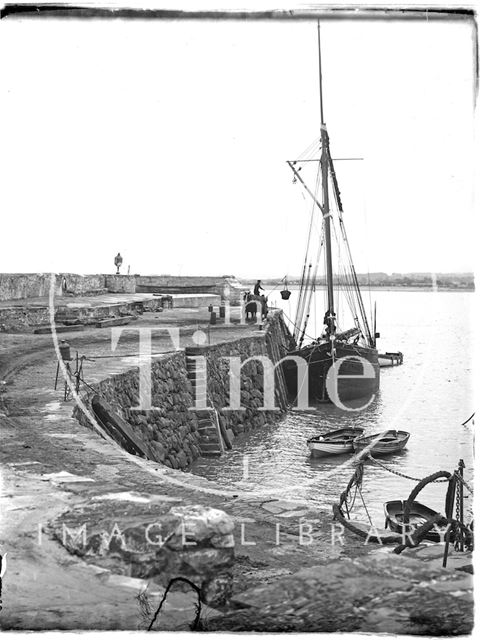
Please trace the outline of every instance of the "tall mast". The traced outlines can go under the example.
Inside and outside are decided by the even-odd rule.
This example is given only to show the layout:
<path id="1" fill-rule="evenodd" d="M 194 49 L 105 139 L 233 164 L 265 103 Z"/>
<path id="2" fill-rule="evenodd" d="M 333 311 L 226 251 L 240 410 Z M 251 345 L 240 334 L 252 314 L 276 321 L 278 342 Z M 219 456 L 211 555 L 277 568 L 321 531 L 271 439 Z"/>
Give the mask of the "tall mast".
<path id="1" fill-rule="evenodd" d="M 331 315 L 335 314 L 334 305 L 333 274 L 332 260 L 331 231 L 329 199 L 328 170 L 329 165 L 328 156 L 328 134 L 324 120 L 323 109 L 322 70 L 321 52 L 320 29 L 320 23 L 318 20 L 318 43 L 319 65 L 319 82 L 320 104 L 320 120 L 321 142 L 322 146 L 320 163 L 321 167 L 322 181 L 323 211 L 326 257 L 326 272 L 328 303 L 328 310 Z M 335 332 L 335 324 L 331 323 L 331 331 Z"/>

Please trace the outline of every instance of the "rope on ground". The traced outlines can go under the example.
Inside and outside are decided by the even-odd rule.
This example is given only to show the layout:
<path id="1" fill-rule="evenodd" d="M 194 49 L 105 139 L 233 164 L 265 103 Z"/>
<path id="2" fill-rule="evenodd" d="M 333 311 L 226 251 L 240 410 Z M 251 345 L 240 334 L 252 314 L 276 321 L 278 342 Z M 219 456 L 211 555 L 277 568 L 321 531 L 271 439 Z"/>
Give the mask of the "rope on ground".
<path id="1" fill-rule="evenodd" d="M 475 415 L 475 411 L 466 421 L 462 423 L 462 426 L 466 426 L 469 421 L 470 423 L 471 419 L 472 421 Z"/>
<path id="2" fill-rule="evenodd" d="M 201 610 L 202 609 L 201 594 L 201 589 L 190 580 L 183 577 L 176 577 L 171 579 L 165 591 L 158 607 L 148 627 L 147 631 L 150 631 L 153 627 L 171 588 L 173 584 L 179 581 L 187 584 L 194 589 L 198 597 L 198 601 L 196 607 L 196 613 L 194 621 L 191 623 L 190 628 L 193 631 L 199 630 Z"/>

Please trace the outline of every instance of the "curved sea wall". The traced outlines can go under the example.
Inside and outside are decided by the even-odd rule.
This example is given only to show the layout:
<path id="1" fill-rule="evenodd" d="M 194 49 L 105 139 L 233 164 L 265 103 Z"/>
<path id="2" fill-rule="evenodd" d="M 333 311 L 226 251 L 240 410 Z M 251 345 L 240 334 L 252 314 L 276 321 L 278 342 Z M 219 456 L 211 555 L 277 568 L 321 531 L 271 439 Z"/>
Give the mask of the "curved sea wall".
<path id="1" fill-rule="evenodd" d="M 264 402 L 264 383 L 263 366 L 257 358 L 268 358 L 274 364 L 284 356 L 292 340 L 280 311 L 270 313 L 267 323 L 260 332 L 244 338 L 197 349 L 197 355 L 206 362 L 206 410 L 198 405 L 195 409 L 195 394 L 187 366 L 194 350 L 182 350 L 153 361 L 151 369 L 152 394 L 151 403 L 153 408 L 149 410 L 135 409 L 140 403 L 139 393 L 140 373 L 138 367 L 112 376 L 90 387 L 81 397 L 86 407 L 90 410 L 92 398 L 96 395 L 100 396 L 118 416 L 131 426 L 136 436 L 151 453 L 154 460 L 174 469 L 185 469 L 207 449 L 203 446 L 215 438 L 207 426 L 207 414 L 216 412 L 221 429 L 231 429 L 235 435 L 277 421 L 286 410 L 288 403 L 286 385 L 281 367 L 276 367 L 274 375 L 275 409 L 262 409 Z M 229 357 L 238 358 L 241 364 L 241 409 L 229 408 L 230 392 Z M 90 421 L 76 405 L 73 415 L 85 426 L 91 427 Z"/>

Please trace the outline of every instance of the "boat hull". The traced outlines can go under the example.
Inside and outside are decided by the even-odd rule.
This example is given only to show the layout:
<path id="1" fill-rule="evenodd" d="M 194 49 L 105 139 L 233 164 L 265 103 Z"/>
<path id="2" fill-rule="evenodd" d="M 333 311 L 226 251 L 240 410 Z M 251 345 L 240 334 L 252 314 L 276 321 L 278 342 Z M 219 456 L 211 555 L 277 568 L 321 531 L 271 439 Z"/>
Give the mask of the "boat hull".
<path id="1" fill-rule="evenodd" d="M 438 515 L 438 512 L 414 500 L 410 509 L 409 522 L 405 525 L 403 521 L 404 510 L 407 501 L 397 500 L 384 503 L 384 512 L 386 520 L 386 527 L 397 533 L 402 534 L 405 528 L 407 533 L 412 533 L 426 522 Z M 440 537 L 440 532 L 435 529 L 432 529 L 425 534 L 424 538 L 434 542 L 444 542 L 444 530 Z M 444 516 L 435 524 L 443 531 L 448 523 Z"/>
<path id="2" fill-rule="evenodd" d="M 378 363 L 381 368 L 387 367 L 400 366 L 403 362 L 403 354 L 400 352 L 388 352 L 384 353 L 378 353 Z"/>
<path id="3" fill-rule="evenodd" d="M 319 457 L 335 455 L 340 455 L 353 452 L 353 442 L 355 438 L 363 433 L 364 429 L 360 428 L 343 428 L 310 438 L 307 442 L 311 455 L 315 457 Z"/>
<path id="4" fill-rule="evenodd" d="M 312 456 L 317 457 L 321 457 L 335 455 L 340 455 L 353 452 L 353 446 L 352 442 L 345 444 L 333 444 L 324 442 L 320 443 L 313 442 L 308 444 L 310 451 Z"/>
<path id="5" fill-rule="evenodd" d="M 348 344 L 335 341 L 335 360 L 336 366 L 332 373 L 338 373 L 338 378 L 334 375 L 328 375 L 334 361 L 331 355 L 331 344 L 326 341 L 315 345 L 309 345 L 301 349 L 290 352 L 288 356 L 297 356 L 303 358 L 307 364 L 308 386 L 310 399 L 321 401 L 331 401 L 337 404 L 336 399 L 345 406 L 346 402 L 358 399 L 364 399 L 363 405 L 371 399 L 379 391 L 380 378 L 380 371 L 377 349 Z M 290 359 L 285 361 L 284 366 L 285 376 L 290 393 L 296 395 L 299 387 L 296 362 Z M 370 364 L 370 368 L 363 364 L 362 360 Z"/>
<path id="6" fill-rule="evenodd" d="M 353 443 L 354 451 L 358 453 L 362 451 L 371 445 L 370 449 L 366 452 L 374 456 L 387 455 L 396 453 L 402 451 L 406 446 L 410 436 L 409 432 L 391 430 L 380 434 L 375 434 L 368 436 L 357 437 Z M 380 439 L 373 443 L 374 440 L 379 437 L 381 435 Z"/>

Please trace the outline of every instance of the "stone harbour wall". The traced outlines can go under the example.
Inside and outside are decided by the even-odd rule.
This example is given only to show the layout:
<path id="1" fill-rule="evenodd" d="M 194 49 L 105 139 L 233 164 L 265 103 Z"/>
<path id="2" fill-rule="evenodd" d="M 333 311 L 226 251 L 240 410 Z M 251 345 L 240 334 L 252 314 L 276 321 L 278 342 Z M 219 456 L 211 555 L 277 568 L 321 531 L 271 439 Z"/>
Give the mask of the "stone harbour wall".
<path id="1" fill-rule="evenodd" d="M 286 355 L 286 348 L 290 343 L 291 338 L 282 317 L 281 313 L 273 313 L 265 331 L 261 331 L 261 336 L 243 339 L 206 348 L 201 350 L 201 355 L 205 355 L 207 363 L 208 396 L 211 402 L 218 411 L 219 421 L 223 427 L 232 429 L 235 435 L 272 423 L 280 419 L 287 408 L 288 402 L 286 386 L 281 367 L 276 368 L 274 388 L 275 394 L 275 410 L 261 410 L 264 404 L 264 384 L 263 365 L 257 358 L 261 356 L 270 358 L 274 364 Z M 229 390 L 230 381 L 228 357 L 239 357 L 241 364 L 241 389 L 240 397 L 243 410 L 231 410 Z"/>
<path id="2" fill-rule="evenodd" d="M 27 330 L 34 327 L 48 324 L 50 319 L 48 306 L 25 306 L 13 306 L 6 308 L 0 308 L 0 333 L 5 332 L 14 332 Z"/>
<path id="3" fill-rule="evenodd" d="M 130 294 L 148 292 L 188 294 L 204 293 L 219 296 L 225 301 L 235 305 L 239 304 L 245 289 L 234 276 L 172 276 L 166 275 L 150 276 L 119 274 L 90 274 L 84 275 L 68 273 L 61 273 L 56 275 L 55 297 L 74 295 L 92 295 L 105 292 Z M 48 296 L 51 284 L 51 273 L 0 273 L 0 301 L 28 299 Z"/>
<path id="4" fill-rule="evenodd" d="M 133 275 L 113 274 L 115 275 L 105 275 L 105 286 L 110 293 L 125 293 L 132 294 L 136 292 L 136 284 L 137 276 Z"/>
<path id="5" fill-rule="evenodd" d="M 169 294 L 196 294 L 205 293 L 220 296 L 222 300 L 234 305 L 240 304 L 241 298 L 244 293 L 245 289 L 241 283 L 233 275 L 215 276 L 185 276 L 155 275 L 153 276 L 137 276 L 136 285 L 136 291 L 141 293 L 148 292 L 159 292 Z"/>
<path id="6" fill-rule="evenodd" d="M 42 297 L 48 297 L 51 285 L 51 273 L 18 274 L 0 273 L 0 301 L 15 300 Z M 64 295 L 83 295 L 105 291 L 105 276 L 100 274 L 85 275 L 65 273 L 56 275 L 55 293 L 56 297 Z"/>
<path id="7" fill-rule="evenodd" d="M 139 380 L 140 374 L 138 368 L 110 377 L 95 385 L 82 397 L 89 410 L 90 402 L 95 393 L 100 395 L 116 413 L 132 426 L 138 438 L 152 449 L 156 456 L 157 461 L 175 469 L 185 469 L 199 456 L 200 450 L 198 445 L 199 439 L 196 416 L 189 409 L 192 405 L 192 390 L 185 367 L 185 353 L 180 351 L 152 363 L 152 405 L 156 409 L 148 410 L 135 410 L 140 403 L 139 394 Z M 77 406 L 73 413 L 81 423 L 90 426 L 89 421 Z"/>
<path id="8" fill-rule="evenodd" d="M 137 437 L 150 447 L 158 462 L 175 469 L 185 469 L 200 456 L 200 437 L 192 386 L 187 373 L 187 355 L 185 351 L 179 351 L 152 362 L 152 411 L 133 409 L 139 405 L 139 372 L 138 368 L 111 377 L 93 385 L 82 396 L 87 407 L 91 410 L 91 399 L 96 394 L 100 395 L 118 415 L 131 425 Z M 254 356 L 267 356 L 274 362 L 283 357 L 291 339 L 280 312 L 273 312 L 261 334 L 196 350 L 199 355 L 204 355 L 207 366 L 207 406 L 217 409 L 221 425 L 232 429 L 235 435 L 274 422 L 280 418 L 287 407 L 287 395 L 285 382 L 280 366 L 275 371 L 275 410 L 259 410 L 263 405 L 264 376 L 261 364 L 254 359 L 241 367 L 241 405 L 245 411 L 229 409 L 229 363 L 225 358 L 231 356 L 240 358 L 241 363 Z M 73 414 L 83 425 L 90 427 L 90 422 L 77 406 Z"/>

